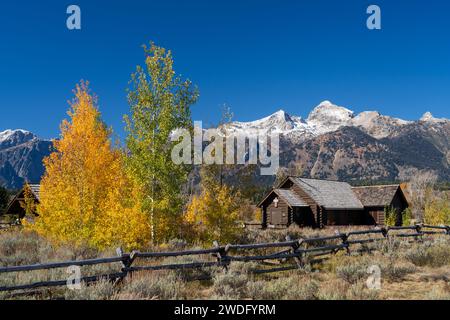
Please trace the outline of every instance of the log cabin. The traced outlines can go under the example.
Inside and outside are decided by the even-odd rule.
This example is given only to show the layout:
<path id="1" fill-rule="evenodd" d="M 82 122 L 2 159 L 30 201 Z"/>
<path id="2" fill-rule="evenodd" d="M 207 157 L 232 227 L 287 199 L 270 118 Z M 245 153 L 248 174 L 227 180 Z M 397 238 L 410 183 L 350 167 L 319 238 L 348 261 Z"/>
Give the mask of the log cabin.
<path id="1" fill-rule="evenodd" d="M 395 207 L 400 214 L 408 205 L 399 185 L 394 193 L 391 186 L 378 186 L 379 193 L 384 195 L 375 201 L 366 195 L 371 193 L 372 187 L 353 188 L 346 182 L 302 178 L 291 176 L 282 181 L 276 188 L 272 190 L 262 199 L 258 205 L 262 210 L 262 228 L 284 228 L 294 224 L 301 226 L 321 228 L 328 225 L 371 225 L 384 224 L 384 207 L 389 206 Z M 401 224 L 401 220 L 397 222 Z"/>
<path id="2" fill-rule="evenodd" d="M 396 222 L 397 226 L 402 224 L 401 217 L 402 219 L 401 213 L 409 206 L 405 195 L 400 185 L 397 184 L 393 185 L 388 185 L 370 186 L 356 187 L 352 188 L 353 191 L 363 204 L 365 209 L 365 216 L 369 219 L 367 224 L 384 225 L 385 221 L 385 208 L 389 207 L 395 210 L 397 218 Z"/>

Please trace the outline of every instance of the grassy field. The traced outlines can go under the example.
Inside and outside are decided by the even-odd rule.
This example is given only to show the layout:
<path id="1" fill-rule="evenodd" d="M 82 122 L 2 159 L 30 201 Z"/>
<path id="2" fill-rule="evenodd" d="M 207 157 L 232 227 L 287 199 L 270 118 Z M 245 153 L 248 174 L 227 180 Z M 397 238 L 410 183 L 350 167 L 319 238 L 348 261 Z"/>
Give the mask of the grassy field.
<path id="1" fill-rule="evenodd" d="M 450 299 L 450 236 L 434 236 L 423 241 L 413 243 L 393 239 L 369 245 L 376 250 L 368 252 L 347 254 L 340 252 L 320 264 L 308 265 L 302 269 L 259 275 L 252 274 L 251 270 L 262 267 L 254 263 L 231 263 L 228 273 L 219 268 L 184 271 L 156 271 L 135 273 L 120 283 L 102 281 L 89 286 L 83 285 L 80 290 L 70 290 L 66 288 L 41 289 L 28 295 L 12 295 L 0 292 L 0 299 L 104 299 L 108 300 L 125 299 L 331 299 Z M 54 247 L 45 240 L 34 234 L 15 230 L 0 233 L 0 266 L 8 266 L 99 257 L 115 256 L 114 249 L 103 252 L 97 252 L 86 248 Z M 288 233 L 293 237 L 309 237 L 335 233 L 335 229 L 317 230 L 295 228 L 281 231 L 268 230 L 264 231 L 256 230 L 244 232 L 239 243 L 249 243 L 282 241 Z M 47 280 L 66 279 L 67 275 L 64 269 L 57 270 L 4 274 L 0 274 L 0 286 L 15 285 Z M 381 289 L 368 289 L 366 282 L 369 276 L 368 270 L 369 266 L 378 266 L 381 271 Z M 112 272 L 117 272 L 121 267 L 117 264 L 86 267 L 82 269 L 83 276 Z M 175 240 L 166 245 L 157 247 L 148 247 L 149 251 L 186 249 L 187 247 L 181 240 Z M 158 261 L 164 263 L 189 262 L 196 258 L 168 258 Z"/>

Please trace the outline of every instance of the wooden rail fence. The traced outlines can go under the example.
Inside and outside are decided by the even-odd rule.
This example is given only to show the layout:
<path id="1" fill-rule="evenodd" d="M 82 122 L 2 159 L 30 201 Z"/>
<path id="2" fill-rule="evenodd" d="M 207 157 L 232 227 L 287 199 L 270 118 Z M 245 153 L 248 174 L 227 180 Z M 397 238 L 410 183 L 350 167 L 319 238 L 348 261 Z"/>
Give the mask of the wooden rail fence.
<path id="1" fill-rule="evenodd" d="M 20 226 L 19 224 L 15 223 L 8 223 L 0 222 L 0 230 L 6 230 L 11 228 Z"/>
<path id="2" fill-rule="evenodd" d="M 83 277 L 79 280 L 87 284 L 104 279 L 115 281 L 121 280 L 134 272 L 154 270 L 169 270 L 220 267 L 227 269 L 230 263 L 238 261 L 243 262 L 253 261 L 270 265 L 275 268 L 270 269 L 254 270 L 256 274 L 301 268 L 305 265 L 324 260 L 319 257 L 325 257 L 343 250 L 350 254 L 352 246 L 359 244 L 373 243 L 391 238 L 411 238 L 415 240 L 421 240 L 424 235 L 434 235 L 439 234 L 450 235 L 450 226 L 432 226 L 423 224 L 407 227 L 389 227 L 343 233 L 323 237 L 292 239 L 288 236 L 284 242 L 249 244 L 229 244 L 221 247 L 216 241 L 211 249 L 192 250 L 173 252 L 145 252 L 133 251 L 129 253 L 124 253 L 118 248 L 116 257 L 102 258 L 31 265 L 0 267 L 0 279 L 3 273 L 24 272 L 65 268 L 72 266 L 89 266 L 107 264 L 120 263 L 120 271 L 114 273 Z M 199 256 L 209 255 L 213 260 L 182 263 L 151 265 L 136 264 L 136 260 L 143 260 L 174 257 Z M 21 285 L 0 287 L 0 292 L 7 292 L 32 289 L 63 286 L 67 285 L 67 280 L 54 280 Z M 242 255 L 241 252 L 250 252 L 270 248 L 284 250 L 275 253 L 253 254 Z M 282 266 L 289 260 L 293 260 L 294 264 Z M 280 266 L 276 267 L 274 263 L 268 262 L 278 260 Z M 355 237 L 364 235 L 370 238 L 355 239 Z"/>

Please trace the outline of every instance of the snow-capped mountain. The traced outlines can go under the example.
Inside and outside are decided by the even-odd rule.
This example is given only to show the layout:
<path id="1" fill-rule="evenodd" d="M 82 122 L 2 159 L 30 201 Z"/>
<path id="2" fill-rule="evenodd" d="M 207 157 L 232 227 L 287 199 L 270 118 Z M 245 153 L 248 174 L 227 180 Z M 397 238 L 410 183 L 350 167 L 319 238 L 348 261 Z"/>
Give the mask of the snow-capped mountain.
<path id="1" fill-rule="evenodd" d="M 246 122 L 233 122 L 224 126 L 224 130 L 229 134 L 236 134 L 251 135 L 257 133 L 275 132 L 290 138 L 300 141 L 332 132 L 344 127 L 356 127 L 377 139 L 385 138 L 392 134 L 399 128 L 414 123 L 414 122 L 383 115 L 376 111 L 365 111 L 355 115 L 354 112 L 344 107 L 336 105 L 329 101 L 323 101 L 311 111 L 307 119 L 290 115 L 284 111 L 280 110 L 269 116 L 256 121 Z M 440 123 L 445 123 L 450 121 L 446 119 L 439 119 L 435 118 L 428 112 L 417 122 Z"/>
<path id="2" fill-rule="evenodd" d="M 413 123 L 413 122 L 391 117 L 383 115 L 376 111 L 365 111 L 357 115 L 351 122 L 351 126 L 354 126 L 360 128 L 367 133 L 372 136 L 376 138 L 384 138 L 394 133 L 396 129 L 409 124 Z"/>
<path id="3" fill-rule="evenodd" d="M 12 189 L 16 189 L 22 187 L 24 182 L 37 183 L 39 182 L 44 172 L 43 166 L 42 159 L 50 154 L 52 143 L 49 141 L 40 139 L 32 133 L 25 130 L 20 129 L 16 130 L 7 130 L 0 133 L 0 185 Z"/>
<path id="4" fill-rule="evenodd" d="M 237 133 L 246 132 L 250 133 L 265 132 L 273 132 L 283 134 L 285 134 L 297 131 L 302 132 L 311 130 L 303 119 L 299 117 L 292 117 L 283 110 L 280 110 L 269 116 L 256 121 L 248 122 L 233 122 L 224 126 L 228 133 Z"/>
<path id="5" fill-rule="evenodd" d="M 325 101 L 314 107 L 306 119 L 279 110 L 270 116 L 252 122 L 232 122 L 221 127 L 221 133 L 246 136 L 271 132 L 280 133 L 280 165 L 286 168 L 294 165 L 301 168 L 305 177 L 350 181 L 355 180 L 390 181 L 406 179 L 405 172 L 411 175 L 420 170 L 433 170 L 444 180 L 450 180 L 450 120 L 437 118 L 427 111 L 418 121 L 408 121 L 380 114 L 376 111 L 367 111 L 356 114 L 347 108 L 333 104 L 329 101 Z M 0 133 L 0 185 L 13 189 L 20 188 L 24 182 L 38 183 L 44 172 L 42 161 L 51 151 L 52 142 L 40 139 L 31 132 L 24 130 L 7 130 Z M 270 183 L 268 178 L 255 175 L 258 185 Z"/>
<path id="6" fill-rule="evenodd" d="M 28 131 L 20 129 L 16 129 L 18 130 L 6 130 L 2 132 L 0 132 L 0 150 L 13 146 L 18 145 L 37 138 L 35 135 Z"/>
<path id="7" fill-rule="evenodd" d="M 376 111 L 367 111 L 356 114 L 347 108 L 333 104 L 329 101 L 324 101 L 314 108 L 306 119 L 290 115 L 281 110 L 265 118 L 250 122 L 235 122 L 225 125 L 222 129 L 228 134 L 249 136 L 256 133 L 275 132 L 280 133 L 280 164 L 285 167 L 295 166 L 301 168 L 306 177 L 345 180 L 373 180 L 388 181 L 408 179 L 406 172 L 410 175 L 419 170 L 432 170 L 445 180 L 450 179 L 450 120 L 434 118 L 429 112 L 417 121 L 408 121 L 380 114 Z"/>
<path id="8" fill-rule="evenodd" d="M 443 118 L 435 118 L 432 114 L 431 112 L 426 112 L 420 119 L 419 121 L 431 123 L 444 123 L 450 120 Z"/>
<path id="9" fill-rule="evenodd" d="M 332 104 L 330 101 L 324 101 L 314 108 L 310 113 L 307 119 L 307 123 L 313 130 L 316 136 L 318 135 L 337 130 L 339 128 L 346 125 L 349 125 L 354 117 L 354 112 L 346 108 Z"/>

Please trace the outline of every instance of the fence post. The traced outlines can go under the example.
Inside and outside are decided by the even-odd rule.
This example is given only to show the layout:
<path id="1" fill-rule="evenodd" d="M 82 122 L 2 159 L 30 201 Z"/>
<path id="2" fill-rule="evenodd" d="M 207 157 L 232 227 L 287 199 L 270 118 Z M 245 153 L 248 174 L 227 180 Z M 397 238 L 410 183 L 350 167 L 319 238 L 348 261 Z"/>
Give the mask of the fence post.
<path id="1" fill-rule="evenodd" d="M 130 256 L 124 254 L 124 253 L 121 247 L 116 248 L 116 252 L 117 256 L 122 258 L 122 259 L 121 263 L 122 267 L 121 271 L 125 273 L 125 277 L 128 273 L 128 269 L 131 265 L 132 261 L 131 262 Z"/>
<path id="2" fill-rule="evenodd" d="M 420 241 L 423 241 L 423 233 L 421 232 L 422 228 L 422 225 L 418 224 L 416 224 L 415 227 L 416 233 L 420 234 Z M 418 239 L 419 236 L 416 236 L 415 239 L 417 241 L 419 241 L 419 237 Z"/>
<path id="3" fill-rule="evenodd" d="M 380 229 L 382 234 L 384 238 L 388 238 L 389 237 L 388 233 L 389 229 L 386 227 L 381 227 Z"/>
<path id="4" fill-rule="evenodd" d="M 300 249 L 301 244 L 303 241 L 303 239 L 298 239 L 294 244 L 293 242 L 291 252 L 294 254 L 300 253 L 298 251 L 299 247 Z M 299 256 L 293 257 L 294 260 L 296 264 L 299 269 L 303 268 L 304 262 L 303 264 L 302 254 L 299 254 Z M 288 235 L 285 238 L 287 242 L 292 241 L 292 238 Z"/>
<path id="5" fill-rule="evenodd" d="M 223 266 L 224 270 L 228 272 L 228 268 L 229 260 L 227 256 L 227 252 L 229 251 L 230 244 L 225 247 L 220 247 L 219 242 L 217 241 L 213 241 L 213 243 L 214 247 L 218 249 L 218 252 L 214 255 L 216 255 L 217 261 L 219 265 Z"/>
<path id="6" fill-rule="evenodd" d="M 345 245 L 345 250 L 346 248 L 347 255 L 351 255 L 350 246 L 348 242 L 348 238 L 350 236 L 346 233 L 339 233 L 340 237 L 341 235 L 342 244 Z"/>

